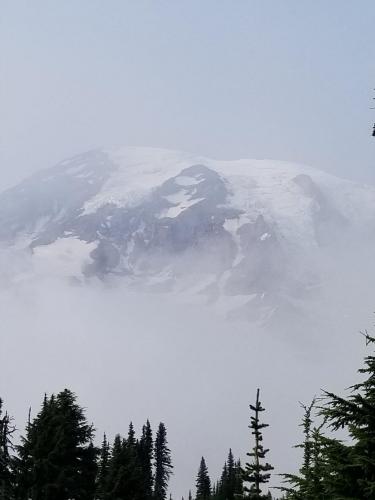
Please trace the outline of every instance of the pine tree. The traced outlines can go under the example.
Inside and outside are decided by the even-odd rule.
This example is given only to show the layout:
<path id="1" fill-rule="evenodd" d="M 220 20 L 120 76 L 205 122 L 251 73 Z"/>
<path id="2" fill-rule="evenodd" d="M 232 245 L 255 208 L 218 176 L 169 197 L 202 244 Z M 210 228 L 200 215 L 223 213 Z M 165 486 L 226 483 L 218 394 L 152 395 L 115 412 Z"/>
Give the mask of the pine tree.
<path id="1" fill-rule="evenodd" d="M 234 500 L 235 488 L 236 479 L 235 472 L 235 464 L 233 454 L 231 449 L 230 448 L 228 455 L 227 462 L 227 478 L 225 490 L 225 498 L 228 500 Z"/>
<path id="2" fill-rule="evenodd" d="M 250 463 L 246 463 L 243 478 L 244 483 L 250 483 L 250 487 L 245 487 L 245 491 L 248 499 L 255 500 L 267 498 L 268 497 L 262 494 L 261 486 L 269 481 L 270 477 L 270 472 L 274 468 L 268 463 L 262 463 L 262 462 L 269 450 L 268 449 L 264 449 L 262 444 L 263 440 L 262 429 L 268 427 L 268 424 L 262 423 L 260 421 L 259 414 L 266 410 L 262 407 L 259 397 L 260 391 L 258 388 L 257 393 L 255 406 L 250 405 L 250 409 L 254 412 L 254 416 L 251 416 L 251 422 L 249 426 L 255 439 L 255 445 L 250 453 L 246 455 L 254 460 Z"/>
<path id="3" fill-rule="evenodd" d="M 107 440 L 106 433 L 104 435 L 101 448 L 98 468 L 98 472 L 96 486 L 96 500 L 105 500 L 105 494 L 107 489 L 107 485 L 109 470 L 110 450 L 110 446 Z"/>
<path id="4" fill-rule="evenodd" d="M 108 468 L 108 475 L 106 493 L 104 498 L 110 500 L 114 499 L 119 500 L 140 500 L 142 497 L 142 472 L 137 452 L 137 443 L 135 439 L 133 426 L 130 424 L 128 436 L 128 439 L 122 439 L 120 435 L 116 435 L 113 446 Z"/>
<path id="5" fill-rule="evenodd" d="M 129 448 L 134 449 L 136 445 L 135 430 L 132 422 L 130 422 L 128 432 L 127 445 L 128 443 Z"/>
<path id="6" fill-rule="evenodd" d="M 153 495 L 153 472 L 152 468 L 153 452 L 153 439 L 151 426 L 149 421 L 147 419 L 146 425 L 143 426 L 142 430 L 142 434 L 141 438 L 139 442 L 139 457 L 142 471 L 142 475 L 143 495 L 144 500 L 151 500 Z"/>
<path id="7" fill-rule="evenodd" d="M 45 397 L 41 410 L 33 422 L 29 422 L 26 433 L 19 448 L 19 457 L 16 462 L 17 482 L 17 500 L 29 499 L 36 500 L 50 498 L 56 500 L 90 500 L 94 499 L 97 451 L 92 442 L 93 436 L 93 427 L 87 423 L 83 411 L 76 402 L 76 396 L 70 391 L 66 389 L 57 395 L 50 398 Z"/>
<path id="8" fill-rule="evenodd" d="M 204 457 L 202 457 L 200 464 L 196 481 L 196 500 L 209 500 L 211 496 L 211 483 L 206 464 Z"/>
<path id="9" fill-rule="evenodd" d="M 237 499 L 242 498 L 244 493 L 243 488 L 243 473 L 240 460 L 238 460 L 235 464 L 235 477 L 234 494 L 234 498 Z"/>
<path id="10" fill-rule="evenodd" d="M 31 497 L 31 490 L 33 479 L 33 464 L 32 449 L 35 442 L 35 434 L 34 430 L 35 422 L 32 426 L 31 417 L 31 408 L 29 408 L 28 420 L 26 428 L 26 437 L 22 436 L 21 439 L 21 445 L 17 446 L 17 455 L 14 459 L 13 467 L 15 479 L 15 497 L 19 500 L 29 500 Z M 39 415 L 40 419 L 47 411 L 47 406 L 49 402 L 46 395 L 45 395 Z M 50 398 L 53 399 L 54 395 Z"/>
<path id="11" fill-rule="evenodd" d="M 302 444 L 296 445 L 296 448 L 301 448 L 303 451 L 303 462 L 298 475 L 290 474 L 283 474 L 285 479 L 290 485 L 290 487 L 282 487 L 281 490 L 287 493 L 287 499 L 292 500 L 317 500 L 326 498 L 323 484 L 324 468 L 324 451 L 323 436 L 321 432 L 322 426 L 312 428 L 313 421 L 312 416 L 312 412 L 315 407 L 315 398 L 309 406 L 301 405 L 304 411 L 304 414 L 301 426 L 303 428 L 304 440 Z"/>
<path id="12" fill-rule="evenodd" d="M 155 442 L 154 453 L 155 472 L 154 483 L 154 500 L 165 500 L 167 496 L 168 485 L 170 476 L 173 468 L 171 459 L 171 455 L 167 441 L 167 432 L 164 424 L 160 422 L 158 429 Z"/>
<path id="13" fill-rule="evenodd" d="M 341 485 L 347 488 L 342 498 L 347 498 L 366 499 L 375 498 L 375 355 L 367 355 L 364 361 L 364 367 L 359 370 L 360 374 L 365 375 L 365 380 L 351 387 L 352 393 L 347 399 L 330 392 L 326 392 L 326 404 L 322 411 L 332 430 L 346 429 L 354 443 L 345 447 L 336 441 L 335 464 L 330 459 L 329 464 L 330 469 L 335 468 L 336 482 L 334 495 L 342 494 L 336 490 Z M 375 339 L 366 333 L 366 342 L 368 346 L 374 347 Z M 336 455 L 338 446 L 341 450 L 341 456 Z M 331 442 L 330 452 L 332 453 L 333 446 Z M 336 479 L 339 474 L 339 481 Z"/>
<path id="14" fill-rule="evenodd" d="M 107 479 L 103 485 L 103 489 L 102 494 L 103 499 L 116 498 L 115 495 L 119 489 L 120 478 L 119 477 L 121 472 L 122 464 L 123 442 L 121 435 L 117 434 L 114 440 L 111 451 L 108 464 Z"/>
<path id="15" fill-rule="evenodd" d="M 227 462 L 225 462 L 223 468 L 220 479 L 217 486 L 216 492 L 217 500 L 226 500 L 228 492 L 228 471 Z"/>
<path id="16" fill-rule="evenodd" d="M 3 413 L 3 402 L 0 397 L 0 500 L 11 500 L 14 496 L 13 486 L 12 482 L 11 457 L 10 452 L 13 448 L 12 439 L 12 435 L 15 431 L 11 418 L 7 412 Z"/>
<path id="17" fill-rule="evenodd" d="M 95 499 L 96 487 L 96 482 L 98 471 L 98 467 L 97 460 L 99 452 L 98 448 L 91 441 L 87 447 L 84 451 L 81 456 L 81 469 L 83 472 L 82 476 L 81 491 L 82 497 L 86 500 L 91 500 Z"/>

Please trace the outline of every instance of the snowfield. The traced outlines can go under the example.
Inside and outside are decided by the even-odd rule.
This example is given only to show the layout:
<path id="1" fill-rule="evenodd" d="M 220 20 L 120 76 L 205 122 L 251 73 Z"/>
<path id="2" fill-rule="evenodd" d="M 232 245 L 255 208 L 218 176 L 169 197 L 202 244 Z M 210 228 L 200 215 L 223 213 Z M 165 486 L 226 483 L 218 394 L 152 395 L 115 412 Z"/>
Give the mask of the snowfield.
<path id="1" fill-rule="evenodd" d="M 306 305 L 317 298 L 327 282 L 327 269 L 335 269 L 335 254 L 355 256 L 364 241 L 373 244 L 375 232 L 375 188 L 354 183 L 306 166 L 281 161 L 248 159 L 221 161 L 171 150 L 127 147 L 117 150 L 94 150 L 64 161 L 54 167 L 42 171 L 0 195 L 0 242 L 4 247 L 30 251 L 36 273 L 77 279 L 82 282 L 98 278 L 102 280 L 122 280 L 130 289 L 177 294 L 190 301 L 204 303 L 227 314 L 258 321 L 301 310 L 306 314 Z"/>

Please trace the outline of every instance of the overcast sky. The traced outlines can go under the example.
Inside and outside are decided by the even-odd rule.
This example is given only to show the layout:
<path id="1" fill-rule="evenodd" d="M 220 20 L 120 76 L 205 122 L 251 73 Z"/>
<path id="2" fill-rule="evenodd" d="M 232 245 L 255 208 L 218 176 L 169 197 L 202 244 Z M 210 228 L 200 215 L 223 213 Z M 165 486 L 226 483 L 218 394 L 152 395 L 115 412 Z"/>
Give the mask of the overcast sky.
<path id="1" fill-rule="evenodd" d="M 375 138 L 371 138 L 375 101 L 375 0 L 0 0 L 0 189 L 6 188 L 34 171 L 91 148 L 121 145 L 175 148 L 215 158 L 271 158 L 306 163 L 338 175 L 375 184 Z M 373 286 L 372 255 L 358 253 L 355 260 L 337 259 L 332 297 L 340 296 L 343 313 L 338 315 L 327 299 L 328 328 L 317 335 L 304 331 L 287 338 L 260 337 L 245 324 L 228 329 L 228 324 L 211 317 L 212 313 L 157 300 L 124 298 L 123 290 L 71 287 L 43 280 L 17 285 L 14 290 L 0 278 L 0 307 L 4 331 L 0 353 L 0 364 L 8 375 L 0 380 L 0 391 L 21 427 L 30 402 L 34 408 L 45 390 L 56 391 L 68 384 L 80 394 L 100 432 L 106 430 L 112 434 L 133 418 L 139 428 L 146 416 L 167 421 L 176 468 L 175 485 L 185 492 L 192 483 L 200 457 L 204 453 L 215 478 L 230 445 L 241 455 L 248 449 L 247 432 L 248 416 L 247 405 L 260 379 L 271 426 L 268 434 L 277 471 L 289 471 L 295 462 L 292 445 L 299 441 L 298 426 L 300 415 L 298 400 L 306 402 L 323 386 L 336 391 L 351 384 L 362 346 L 351 333 L 371 325 Z M 0 271 L 26 273 L 20 264 L 0 255 Z M 357 240 L 366 252 L 373 246 Z M 34 364 L 42 351 L 45 362 Z"/>
<path id="2" fill-rule="evenodd" d="M 140 145 L 181 149 L 218 158 L 265 157 L 303 162 L 351 178 L 375 183 L 374 153 L 375 141 L 370 135 L 375 112 L 370 110 L 372 90 L 375 86 L 374 41 L 375 2 L 371 0 L 352 1 L 250 0 L 78 0 L 0 0 L 1 102 L 0 134 L 1 188 L 40 168 L 48 166 L 68 156 L 97 146 Z"/>

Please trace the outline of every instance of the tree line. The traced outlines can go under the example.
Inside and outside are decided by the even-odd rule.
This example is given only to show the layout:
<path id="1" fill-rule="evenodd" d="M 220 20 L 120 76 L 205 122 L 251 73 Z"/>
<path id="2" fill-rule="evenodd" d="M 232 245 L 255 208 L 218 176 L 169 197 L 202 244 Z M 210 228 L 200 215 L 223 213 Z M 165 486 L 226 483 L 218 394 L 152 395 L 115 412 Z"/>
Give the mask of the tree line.
<path id="1" fill-rule="evenodd" d="M 101 447 L 94 444 L 94 428 L 88 421 L 73 392 L 67 389 L 55 395 L 45 396 L 38 414 L 32 420 L 30 413 L 24 434 L 16 446 L 13 441 L 15 430 L 13 420 L 3 408 L 3 403 L 0 398 L 0 500 L 167 500 L 169 480 L 173 471 L 171 452 L 168 446 L 166 426 L 162 422 L 158 425 L 155 436 L 148 420 L 137 437 L 131 422 L 126 437 L 116 435 L 111 444 L 104 434 Z M 188 492 L 188 500 L 261 500 L 281 498 L 287 500 L 375 500 L 375 356 L 373 352 L 365 357 L 363 366 L 359 371 L 364 380 L 352 386 L 347 398 L 325 391 L 320 398 L 303 407 L 304 415 L 301 423 L 304 439 L 298 446 L 302 451 L 302 462 L 297 474 L 283 474 L 280 478 L 280 486 L 270 491 L 268 487 L 273 468 L 266 458 L 269 450 L 263 446 L 263 430 L 268 426 L 261 418 L 264 411 L 258 389 L 254 405 L 250 405 L 250 431 L 251 443 L 246 462 L 242 465 L 229 449 L 219 480 L 212 483 L 205 458 L 201 458 L 195 483 L 194 493 Z M 374 348 L 375 338 L 365 334 L 367 345 Z M 339 439 L 335 433 L 340 430 L 346 431 L 347 439 Z"/>

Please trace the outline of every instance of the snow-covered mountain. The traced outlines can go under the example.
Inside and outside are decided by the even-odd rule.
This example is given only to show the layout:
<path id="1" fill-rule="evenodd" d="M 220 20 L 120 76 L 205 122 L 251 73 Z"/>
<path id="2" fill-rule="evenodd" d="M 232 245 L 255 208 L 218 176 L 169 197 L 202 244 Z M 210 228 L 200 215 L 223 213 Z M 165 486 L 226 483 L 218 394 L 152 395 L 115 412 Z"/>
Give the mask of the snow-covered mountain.
<path id="1" fill-rule="evenodd" d="M 36 268 L 81 280 L 121 278 L 129 287 L 150 291 L 172 292 L 210 303 L 222 310 L 256 319 L 265 318 L 276 311 L 297 310 L 311 297 L 315 296 L 324 280 L 322 257 L 354 246 L 364 238 L 372 240 L 375 230 L 375 189 L 347 181 L 308 167 L 279 161 L 263 160 L 219 161 L 174 151 L 142 148 L 125 148 L 117 151 L 96 150 L 80 155 L 40 172 L 0 195 L 0 243 L 11 248 L 31 250 Z"/>

